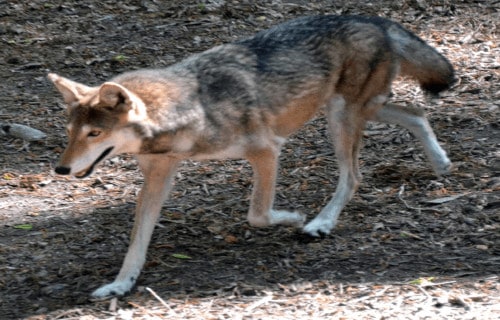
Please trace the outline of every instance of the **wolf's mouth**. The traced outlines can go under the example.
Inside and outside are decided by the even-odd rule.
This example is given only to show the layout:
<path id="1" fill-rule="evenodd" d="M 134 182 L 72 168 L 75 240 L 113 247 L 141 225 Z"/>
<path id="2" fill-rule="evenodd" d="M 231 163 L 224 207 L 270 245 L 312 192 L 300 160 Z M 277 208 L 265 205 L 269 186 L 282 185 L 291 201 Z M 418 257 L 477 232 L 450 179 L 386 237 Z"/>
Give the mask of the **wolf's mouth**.
<path id="1" fill-rule="evenodd" d="M 90 167 L 75 174 L 75 177 L 80 178 L 84 178 L 90 175 L 93 171 L 95 166 L 104 159 L 105 159 L 106 156 L 110 154 L 114 147 L 109 147 L 94 161 Z"/>

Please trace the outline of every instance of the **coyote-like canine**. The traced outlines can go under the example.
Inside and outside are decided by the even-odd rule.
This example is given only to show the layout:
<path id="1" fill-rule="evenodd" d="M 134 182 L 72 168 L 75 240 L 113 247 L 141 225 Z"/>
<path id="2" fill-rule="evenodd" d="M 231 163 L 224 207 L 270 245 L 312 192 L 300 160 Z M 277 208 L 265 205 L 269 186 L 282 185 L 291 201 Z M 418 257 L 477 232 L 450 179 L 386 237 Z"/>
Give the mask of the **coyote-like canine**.
<path id="1" fill-rule="evenodd" d="M 305 218 L 302 214 L 272 209 L 280 148 L 288 136 L 314 116 L 319 107 L 326 106 L 326 115 L 340 170 L 338 185 L 333 197 L 317 216 L 302 229 L 310 235 L 328 234 L 335 225 L 340 212 L 353 195 L 361 179 L 358 164 L 358 153 L 363 130 L 367 121 L 372 120 L 402 125 L 414 134 L 421 143 L 436 173 L 441 174 L 449 172 L 451 164 L 445 152 L 440 146 L 424 114 L 415 108 L 398 106 L 388 102 L 392 81 L 399 73 L 416 79 L 424 90 L 435 94 L 450 87 L 454 79 L 454 71 L 449 61 L 419 38 L 398 24 L 385 19 L 354 16 L 315 16 L 296 19 L 261 32 L 250 38 L 219 46 L 195 55 L 167 68 L 135 71 L 122 74 L 97 87 L 90 87 L 53 74 L 48 75 L 62 95 L 69 111 L 68 132 L 69 142 L 55 170 L 58 174 L 70 174 L 82 178 L 91 174 L 95 166 L 103 160 L 122 153 L 134 153 L 145 179 L 137 204 L 135 222 L 129 248 L 121 269 L 115 281 L 96 290 L 92 296 L 99 298 L 125 294 L 133 287 L 144 263 L 148 245 L 163 202 L 169 193 L 178 163 L 184 159 L 209 159 L 242 158 L 249 160 L 254 172 L 254 185 L 248 216 L 249 224 L 260 227 L 278 224 L 302 226 Z"/>

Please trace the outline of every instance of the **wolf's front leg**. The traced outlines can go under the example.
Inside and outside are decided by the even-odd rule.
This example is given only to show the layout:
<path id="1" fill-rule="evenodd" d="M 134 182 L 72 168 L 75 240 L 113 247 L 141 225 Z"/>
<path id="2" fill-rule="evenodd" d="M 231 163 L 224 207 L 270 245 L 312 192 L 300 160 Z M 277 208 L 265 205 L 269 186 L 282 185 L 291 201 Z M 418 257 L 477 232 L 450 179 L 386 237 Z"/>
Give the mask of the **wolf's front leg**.
<path id="1" fill-rule="evenodd" d="M 290 212 L 282 210 L 272 210 L 275 193 L 275 187 L 278 163 L 279 147 L 268 147 L 270 148 L 260 149 L 247 154 L 247 158 L 252 166 L 254 179 L 250 207 L 248 214 L 248 220 L 251 226 L 262 227 L 279 224 L 301 227 L 305 220 L 305 216 L 297 212 Z"/>
<path id="2" fill-rule="evenodd" d="M 145 261 L 146 254 L 153 230 L 158 218 L 163 203 L 171 189 L 172 183 L 179 160 L 162 155 L 142 155 L 137 157 L 141 169 L 144 175 L 144 185 L 140 193 L 136 209 L 135 221 L 127 254 L 120 271 L 114 282 L 103 286 L 92 293 L 93 298 L 103 299 L 108 297 L 124 295 L 133 287 L 139 275 Z"/>

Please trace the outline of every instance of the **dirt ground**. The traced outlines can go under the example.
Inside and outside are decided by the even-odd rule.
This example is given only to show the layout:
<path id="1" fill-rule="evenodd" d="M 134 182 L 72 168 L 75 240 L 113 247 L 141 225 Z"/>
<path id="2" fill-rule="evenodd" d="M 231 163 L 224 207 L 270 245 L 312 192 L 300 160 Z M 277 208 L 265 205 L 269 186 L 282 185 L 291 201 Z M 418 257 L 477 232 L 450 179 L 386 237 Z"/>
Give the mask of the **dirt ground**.
<path id="1" fill-rule="evenodd" d="M 46 132 L 47 138 L 39 142 L 30 142 L 0 134 L 0 319 L 440 319 L 498 319 L 500 315 L 500 173 L 500 92 L 499 1 L 464 1 L 428 0 L 380 1 L 221 1 L 78 1 L 33 0 L 20 2 L 0 1 L 0 124 L 24 124 Z M 147 263 L 132 294 L 123 298 L 97 302 L 89 300 L 89 293 L 116 276 L 126 251 L 136 198 L 142 179 L 130 155 L 109 160 L 90 177 L 82 180 L 55 175 L 52 169 L 65 145 L 65 109 L 46 75 L 50 70 L 88 84 L 97 84 L 120 72 L 145 67 L 162 67 L 176 62 L 193 53 L 252 34 L 291 17 L 326 13 L 380 15 L 400 22 L 443 52 L 457 68 L 457 85 L 438 100 L 427 101 L 414 83 L 405 81 L 395 86 L 393 101 L 425 107 L 433 126 L 455 166 L 451 176 L 436 178 L 414 138 L 403 128 L 375 123 L 367 127 L 362 154 L 363 184 L 341 216 L 337 229 L 324 239 L 310 239 L 294 229 L 282 227 L 255 230 L 244 221 L 251 187 L 251 170 L 244 161 L 184 163 L 177 176 L 174 192 L 165 204 L 148 253 Z M 297 209 L 312 218 L 332 195 L 337 179 L 336 163 L 325 130 L 324 120 L 320 116 L 291 138 L 283 149 L 276 207 Z"/>

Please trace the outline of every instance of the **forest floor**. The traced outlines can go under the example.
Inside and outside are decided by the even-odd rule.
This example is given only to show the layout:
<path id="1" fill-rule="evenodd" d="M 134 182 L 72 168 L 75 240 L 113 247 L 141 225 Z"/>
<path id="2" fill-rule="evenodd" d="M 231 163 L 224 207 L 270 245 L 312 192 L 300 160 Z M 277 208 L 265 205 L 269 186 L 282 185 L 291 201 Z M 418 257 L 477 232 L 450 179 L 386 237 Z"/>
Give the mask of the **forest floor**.
<path id="1" fill-rule="evenodd" d="M 0 1 L 0 124 L 18 123 L 45 131 L 47 139 L 32 143 L 0 134 L 0 312 L 1 319 L 291 319 L 498 319 L 500 315 L 500 125 L 499 121 L 500 91 L 499 1 L 448 1 L 444 0 L 362 1 L 209 1 L 78 1 L 33 0 L 20 2 Z M 458 84 L 439 98 L 428 102 L 414 83 L 398 80 L 392 99 L 401 104 L 413 104 L 425 109 L 438 137 L 455 165 L 450 176 L 436 178 L 416 140 L 404 128 L 376 123 L 367 126 L 361 158 L 363 183 L 340 217 L 339 224 L 332 234 L 321 239 L 309 239 L 293 228 L 279 227 L 260 229 L 250 227 L 245 220 L 251 185 L 251 170 L 245 161 L 185 162 L 179 170 L 171 199 L 165 203 L 147 255 L 147 262 L 133 292 L 122 298 L 105 301 L 89 301 L 89 293 L 116 276 L 127 248 L 137 193 L 143 181 L 131 156 L 120 156 L 107 161 L 91 176 L 83 180 L 57 175 L 52 170 L 66 143 L 65 128 L 66 114 L 59 95 L 45 76 L 50 71 L 94 86 L 121 72 L 146 67 L 163 67 L 218 44 L 231 42 L 299 15 L 332 14 L 379 15 L 398 21 L 437 48 L 450 59 L 457 71 Z M 277 189 L 276 207 L 297 209 L 312 218 L 329 199 L 337 182 L 337 167 L 322 118 L 318 117 L 289 139 L 283 150 Z"/>

